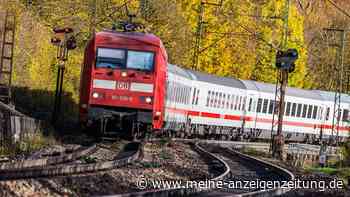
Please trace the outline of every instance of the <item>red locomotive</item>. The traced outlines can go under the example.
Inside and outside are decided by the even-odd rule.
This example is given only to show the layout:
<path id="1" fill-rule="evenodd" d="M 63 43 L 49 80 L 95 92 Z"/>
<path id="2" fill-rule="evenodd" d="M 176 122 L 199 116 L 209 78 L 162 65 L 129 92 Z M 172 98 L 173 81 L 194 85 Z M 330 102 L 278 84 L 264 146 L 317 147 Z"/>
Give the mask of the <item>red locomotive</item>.
<path id="1" fill-rule="evenodd" d="M 144 131 L 145 127 L 156 129 L 161 129 L 163 121 L 165 88 L 167 57 L 167 53 L 160 39 L 152 34 L 148 34 L 133 32 L 102 31 L 96 34 L 88 43 L 85 51 L 84 62 L 82 67 L 80 97 L 80 121 L 83 125 L 88 126 L 94 125 L 100 127 L 99 131 L 106 135 L 110 131 L 115 132 L 117 128 L 121 128 L 120 132 L 132 130 L 134 136 L 140 134 L 140 130 Z"/>

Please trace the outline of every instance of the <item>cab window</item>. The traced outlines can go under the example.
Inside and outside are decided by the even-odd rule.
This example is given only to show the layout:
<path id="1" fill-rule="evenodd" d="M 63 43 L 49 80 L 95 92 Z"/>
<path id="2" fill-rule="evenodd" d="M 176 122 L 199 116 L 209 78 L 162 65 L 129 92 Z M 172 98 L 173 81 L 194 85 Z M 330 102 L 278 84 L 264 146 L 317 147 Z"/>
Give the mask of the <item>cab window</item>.
<path id="1" fill-rule="evenodd" d="M 125 66 L 125 50 L 119 49 L 97 48 L 96 68 L 109 68 L 113 69 L 118 68 L 124 68 Z"/>
<path id="2" fill-rule="evenodd" d="M 100 68 L 121 69 L 132 69 L 146 71 L 152 71 L 154 66 L 154 54 L 153 52 L 145 51 L 138 51 L 122 49 L 102 48 L 98 48 L 97 51 L 96 64 L 96 68 Z"/>
<path id="3" fill-rule="evenodd" d="M 149 71 L 153 70 L 154 58 L 154 53 L 152 52 L 148 52 L 136 51 L 128 50 L 127 64 L 127 68 L 130 69 L 145 70 Z"/>

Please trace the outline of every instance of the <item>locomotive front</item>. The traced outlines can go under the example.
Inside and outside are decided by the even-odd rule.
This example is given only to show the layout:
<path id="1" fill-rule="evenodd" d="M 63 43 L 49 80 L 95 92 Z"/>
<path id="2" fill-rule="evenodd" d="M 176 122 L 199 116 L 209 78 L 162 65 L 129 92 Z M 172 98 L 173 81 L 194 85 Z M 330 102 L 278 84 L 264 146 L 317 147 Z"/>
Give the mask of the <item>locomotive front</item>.
<path id="1" fill-rule="evenodd" d="M 97 33 L 87 46 L 84 59 L 84 65 L 82 71 L 80 97 L 80 122 L 88 126 L 96 125 L 104 136 L 109 133 L 122 132 L 130 136 L 141 135 L 146 129 L 151 130 L 159 129 L 162 127 L 165 89 L 165 76 L 167 61 L 167 56 L 164 48 L 159 38 L 153 35 L 133 32 L 114 32 L 105 31 Z"/>

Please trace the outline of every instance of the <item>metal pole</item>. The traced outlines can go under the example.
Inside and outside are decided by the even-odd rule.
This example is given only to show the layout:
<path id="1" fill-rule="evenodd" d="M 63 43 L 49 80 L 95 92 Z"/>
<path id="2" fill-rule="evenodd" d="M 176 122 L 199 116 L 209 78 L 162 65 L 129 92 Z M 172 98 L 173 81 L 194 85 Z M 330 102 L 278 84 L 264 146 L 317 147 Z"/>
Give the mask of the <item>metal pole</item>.
<path id="1" fill-rule="evenodd" d="M 59 61 L 58 68 L 56 84 L 55 97 L 53 114 L 52 115 L 52 124 L 55 125 L 58 119 L 58 117 L 61 111 L 62 94 L 63 88 L 64 75 L 65 67 L 65 61 L 67 61 L 68 55 L 67 41 L 69 37 L 68 36 L 66 31 L 64 34 L 64 40 L 62 41 L 58 47 L 58 57 L 57 57 Z"/>
<path id="2" fill-rule="evenodd" d="M 335 142 L 336 146 L 338 146 L 339 136 L 339 129 L 341 118 L 341 95 L 343 91 L 343 79 L 344 65 L 343 67 L 344 61 L 344 57 L 345 43 L 346 33 L 344 29 L 328 28 L 324 30 L 326 31 L 330 31 L 337 35 L 341 34 L 340 35 L 340 39 L 336 43 L 332 44 L 337 47 L 336 54 L 335 70 L 335 74 L 336 78 L 334 79 L 335 81 L 336 86 L 334 90 L 335 91 L 333 109 L 332 130 L 332 136 L 330 141 L 333 143 Z"/>
<path id="3" fill-rule="evenodd" d="M 279 159 L 283 159 L 283 154 L 284 140 L 282 132 L 283 127 L 283 123 L 284 109 L 285 101 L 284 103 L 286 89 L 288 82 L 288 73 L 289 71 L 285 69 L 280 69 L 276 72 L 279 72 L 280 78 L 282 80 L 277 80 L 278 85 L 280 88 L 279 94 L 280 94 L 279 106 L 278 115 L 278 122 L 277 135 L 272 139 L 274 144 L 273 149 L 273 156 Z M 285 7 L 283 19 L 284 24 L 283 27 L 283 34 L 282 38 L 281 47 L 284 51 L 287 48 L 288 44 L 288 24 L 289 12 L 290 0 L 286 0 L 285 3 Z M 278 93 L 278 91 L 276 88 L 276 93 Z M 278 97 L 277 95 L 276 98 Z"/>
<path id="4" fill-rule="evenodd" d="M 58 68 L 56 82 L 55 96 L 54 101 L 54 107 L 52 117 L 52 124 L 55 124 L 57 117 L 57 104 L 58 98 L 57 100 L 58 96 L 59 85 L 60 83 L 59 84 L 60 76 L 60 72 L 61 72 L 60 68 Z"/>
<path id="5" fill-rule="evenodd" d="M 338 146 L 339 140 L 339 130 L 340 122 L 342 117 L 341 116 L 341 95 L 343 91 L 343 76 L 344 68 L 343 64 L 344 60 L 345 41 L 345 37 L 346 35 L 344 30 L 342 31 L 341 32 L 341 42 L 339 60 L 340 58 L 339 65 L 340 66 L 339 73 L 339 82 L 338 86 L 339 90 L 339 100 L 337 118 L 337 123 L 336 132 L 337 130 L 336 137 L 336 146 Z"/>
<path id="6" fill-rule="evenodd" d="M 220 2 L 218 3 L 212 3 L 202 0 L 200 1 L 199 10 L 198 21 L 197 25 L 196 34 L 195 46 L 193 54 L 192 67 L 192 69 L 197 70 L 201 69 L 200 68 L 200 66 L 198 66 L 199 60 L 200 48 L 203 35 L 203 24 L 205 23 L 203 20 L 205 11 L 205 7 L 206 5 L 219 7 L 222 5 L 223 1 L 224 0 L 220 0 Z"/>
<path id="7" fill-rule="evenodd" d="M 196 70 L 200 70 L 198 69 L 199 53 L 200 47 L 202 35 L 203 22 L 204 10 L 204 3 L 202 0 L 200 3 L 199 10 L 198 21 L 197 25 L 196 36 L 195 47 L 193 55 L 193 62 L 192 69 Z"/>
<path id="8" fill-rule="evenodd" d="M 90 19 L 89 29 L 90 37 L 91 37 L 95 34 L 96 24 L 96 15 L 97 9 L 96 2 L 97 4 L 96 0 L 91 0 L 88 2 L 90 11 L 90 16 L 88 17 L 90 17 L 89 21 Z"/>

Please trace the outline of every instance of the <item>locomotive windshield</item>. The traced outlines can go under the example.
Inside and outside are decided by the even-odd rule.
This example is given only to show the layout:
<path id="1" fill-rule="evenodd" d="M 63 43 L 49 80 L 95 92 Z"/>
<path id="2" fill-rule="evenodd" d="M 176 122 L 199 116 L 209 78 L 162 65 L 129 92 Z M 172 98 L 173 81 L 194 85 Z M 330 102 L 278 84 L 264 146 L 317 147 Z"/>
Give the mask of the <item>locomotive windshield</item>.
<path id="1" fill-rule="evenodd" d="M 154 53 L 152 52 L 140 51 L 126 50 L 120 49 L 98 48 L 97 51 L 96 68 L 107 68 L 116 69 L 120 68 L 125 69 L 125 68 L 130 69 L 142 70 L 151 71 L 153 70 L 154 60 Z"/>
<path id="2" fill-rule="evenodd" d="M 97 54 L 96 67 L 99 68 L 113 68 L 111 69 L 119 68 L 123 68 L 125 63 L 125 50 L 116 49 L 98 48 L 97 50 Z"/>
<path id="3" fill-rule="evenodd" d="M 129 50 L 128 52 L 127 67 L 128 68 L 134 69 L 147 70 L 149 71 L 153 69 L 154 53 L 150 52 L 133 51 Z"/>

